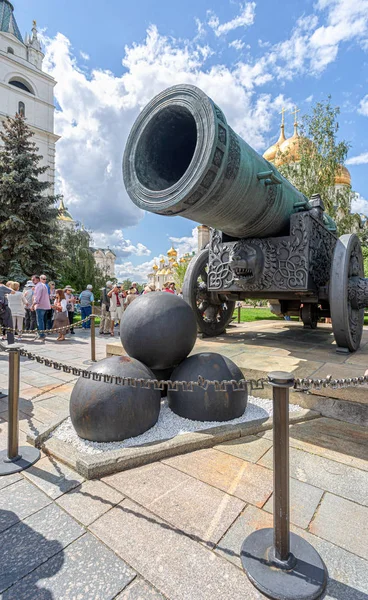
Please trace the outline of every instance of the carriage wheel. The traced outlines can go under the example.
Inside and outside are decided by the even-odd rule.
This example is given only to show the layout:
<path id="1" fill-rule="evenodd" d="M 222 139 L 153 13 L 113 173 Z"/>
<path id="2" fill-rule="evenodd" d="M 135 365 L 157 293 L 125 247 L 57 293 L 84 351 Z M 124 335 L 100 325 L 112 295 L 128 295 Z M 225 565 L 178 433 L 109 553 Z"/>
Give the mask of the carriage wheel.
<path id="1" fill-rule="evenodd" d="M 186 301 L 192 308 L 196 317 L 199 330 L 207 336 L 211 337 L 219 335 L 223 333 L 230 322 L 232 318 L 235 307 L 235 301 L 227 299 L 226 294 L 220 294 L 208 291 L 207 286 L 208 262 L 209 249 L 203 249 L 191 260 L 186 273 L 183 286 L 183 296 Z"/>
<path id="2" fill-rule="evenodd" d="M 300 310 L 300 317 L 304 325 L 304 328 L 316 329 L 318 322 L 318 305 L 314 303 L 304 303 Z"/>
<path id="3" fill-rule="evenodd" d="M 349 286 L 357 277 L 362 278 L 364 274 L 363 258 L 359 238 L 354 234 L 347 234 L 340 237 L 335 248 L 332 264 L 330 281 L 329 298 L 333 331 L 336 343 L 339 348 L 354 352 L 359 348 L 363 331 L 364 317 L 364 308 L 354 308 L 349 298 Z"/>

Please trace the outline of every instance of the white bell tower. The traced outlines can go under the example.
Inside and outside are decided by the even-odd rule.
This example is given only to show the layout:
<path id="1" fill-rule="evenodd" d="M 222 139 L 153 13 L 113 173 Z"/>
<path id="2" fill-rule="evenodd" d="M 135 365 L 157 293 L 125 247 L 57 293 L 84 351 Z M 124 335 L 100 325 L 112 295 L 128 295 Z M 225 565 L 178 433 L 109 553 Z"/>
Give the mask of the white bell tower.
<path id="1" fill-rule="evenodd" d="M 39 153 L 44 157 L 41 164 L 50 167 L 42 177 L 51 183 L 50 193 L 54 191 L 55 169 L 55 145 L 59 137 L 54 134 L 54 100 L 53 89 L 56 83 L 54 79 L 42 70 L 42 64 L 44 56 L 38 36 L 36 23 L 34 20 L 31 37 L 27 34 L 24 40 L 19 30 L 14 14 L 14 8 L 9 0 L 0 0 L 0 122 L 5 120 L 7 116 L 13 116 L 17 113 L 24 114 L 28 124 L 35 134 L 33 140 L 39 148 Z"/>

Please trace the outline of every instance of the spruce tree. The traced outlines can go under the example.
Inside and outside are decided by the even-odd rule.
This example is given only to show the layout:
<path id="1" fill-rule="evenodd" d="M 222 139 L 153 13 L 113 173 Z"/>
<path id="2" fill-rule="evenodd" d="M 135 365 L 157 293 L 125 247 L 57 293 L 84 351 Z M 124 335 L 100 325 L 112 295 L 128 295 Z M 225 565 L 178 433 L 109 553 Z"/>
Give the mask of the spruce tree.
<path id="1" fill-rule="evenodd" d="M 3 129 L 0 134 L 3 144 L 0 148 L 0 277 L 22 283 L 34 273 L 43 272 L 55 278 L 58 258 L 57 251 L 59 230 L 57 223 L 58 210 L 55 205 L 56 197 L 47 193 L 51 186 L 50 182 L 39 180 L 47 170 L 48 166 L 41 166 L 42 156 L 39 155 L 37 146 L 31 139 L 34 135 L 22 115 L 17 114 L 14 118 L 7 118 L 3 124 Z"/>

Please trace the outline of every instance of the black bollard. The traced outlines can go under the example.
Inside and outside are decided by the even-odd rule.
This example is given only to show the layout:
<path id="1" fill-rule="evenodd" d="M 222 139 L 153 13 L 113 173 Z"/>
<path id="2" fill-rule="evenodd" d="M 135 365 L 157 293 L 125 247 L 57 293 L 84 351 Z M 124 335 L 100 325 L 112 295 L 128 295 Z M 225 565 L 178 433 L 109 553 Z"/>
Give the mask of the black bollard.
<path id="1" fill-rule="evenodd" d="M 21 471 L 27 468 L 36 462 L 40 457 L 40 450 L 31 446 L 24 446 L 19 449 L 19 425 L 18 421 L 19 413 L 19 398 L 20 376 L 20 346 L 13 345 L 5 348 L 9 353 L 9 378 L 8 401 L 8 449 L 0 452 L 0 476 L 7 475 Z"/>
<path id="2" fill-rule="evenodd" d="M 294 377 L 290 374 L 282 372 L 273 372 L 268 375 L 269 381 L 273 388 L 273 416 L 274 420 L 273 437 L 273 458 L 274 470 L 273 513 L 274 527 L 262 529 L 254 532 L 244 540 L 241 551 L 241 561 L 246 574 L 255 587 L 272 599 L 279 600 L 313 600 L 319 598 L 325 589 L 327 578 L 327 570 L 317 551 L 304 539 L 290 531 L 289 498 L 289 388 L 294 385 Z"/>

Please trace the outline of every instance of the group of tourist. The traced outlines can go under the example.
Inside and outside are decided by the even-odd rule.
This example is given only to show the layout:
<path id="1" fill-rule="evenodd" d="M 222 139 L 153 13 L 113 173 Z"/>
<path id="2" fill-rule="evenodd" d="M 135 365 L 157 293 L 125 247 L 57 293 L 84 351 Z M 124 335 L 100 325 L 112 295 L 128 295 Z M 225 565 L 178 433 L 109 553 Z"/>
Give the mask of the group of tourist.
<path id="1" fill-rule="evenodd" d="M 137 283 L 133 282 L 129 290 L 124 290 L 122 285 L 117 283 L 115 284 L 108 280 L 105 287 L 101 289 L 101 310 L 99 335 L 109 335 L 114 336 L 114 329 L 116 325 L 120 323 L 124 310 L 136 299 L 141 295 L 158 291 L 153 283 L 145 286 L 143 292 L 139 292 Z M 163 287 L 162 291 L 176 294 L 176 287 L 174 282 L 166 282 Z M 182 296 L 181 290 L 177 295 Z"/>
<path id="2" fill-rule="evenodd" d="M 47 282 L 47 275 L 34 275 L 25 285 L 21 292 L 19 282 L 9 281 L 5 283 L 0 281 L 0 325 L 3 329 L 2 340 L 6 337 L 9 344 L 14 343 L 14 331 L 17 331 L 17 341 L 21 340 L 23 332 L 30 332 L 37 331 L 35 338 L 44 341 L 46 336 L 45 330 L 54 330 L 58 334 L 57 341 L 64 341 L 67 333 L 74 334 L 73 325 L 76 305 L 79 301 L 83 329 L 90 329 L 90 323 L 88 318 L 92 313 L 94 298 L 92 285 L 87 285 L 85 290 L 80 293 L 78 298 L 74 295 L 74 291 L 70 285 L 56 290 L 55 282 L 51 281 Z M 120 323 L 125 308 L 142 294 L 151 293 L 157 291 L 154 284 L 147 284 L 142 292 L 138 292 L 138 283 L 133 282 L 129 290 L 125 290 L 121 284 L 108 281 L 101 291 L 100 335 L 114 335 L 114 327 Z M 162 291 L 177 295 L 175 283 L 166 281 Z M 182 297 L 181 291 L 177 294 Z"/>
<path id="3" fill-rule="evenodd" d="M 74 334 L 73 325 L 76 300 L 73 289 L 69 285 L 62 289 L 56 289 L 54 281 L 47 282 L 46 275 L 34 275 L 25 285 L 21 293 L 19 282 L 9 281 L 5 284 L 0 281 L 0 324 L 3 328 L 3 339 L 7 338 L 9 344 L 14 343 L 14 330 L 18 333 L 17 341 L 21 340 L 23 332 L 38 330 L 34 338 L 44 341 L 46 336 L 45 330 L 55 330 L 58 334 L 57 341 L 64 341 L 66 332 Z"/>

